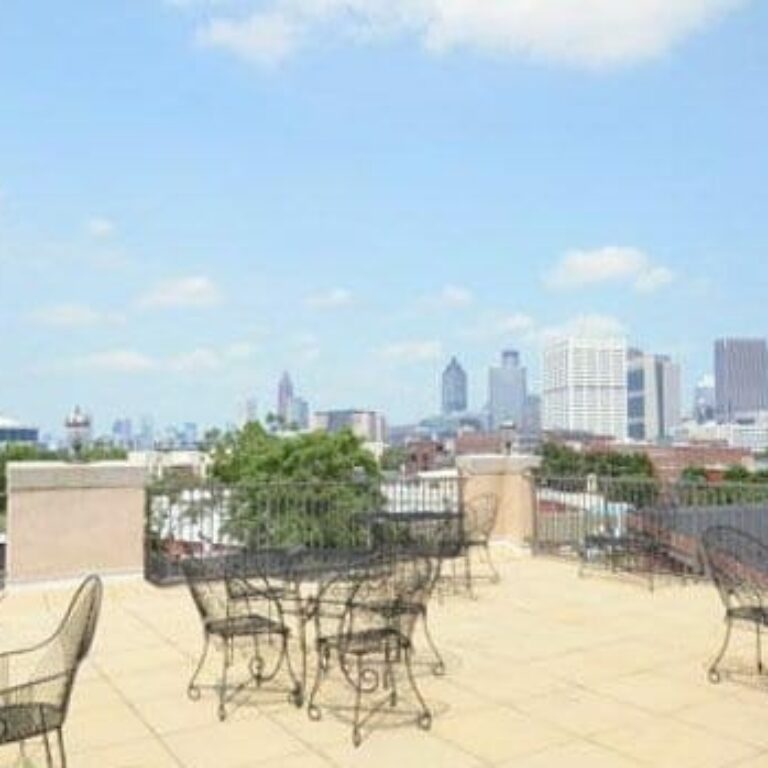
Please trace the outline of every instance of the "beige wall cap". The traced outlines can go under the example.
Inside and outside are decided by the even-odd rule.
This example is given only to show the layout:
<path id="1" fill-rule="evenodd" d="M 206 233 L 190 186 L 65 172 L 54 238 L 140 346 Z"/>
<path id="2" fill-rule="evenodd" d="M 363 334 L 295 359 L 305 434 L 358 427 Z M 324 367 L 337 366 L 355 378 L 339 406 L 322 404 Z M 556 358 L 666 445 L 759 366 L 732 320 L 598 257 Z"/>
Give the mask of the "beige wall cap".
<path id="1" fill-rule="evenodd" d="M 465 455 L 457 457 L 457 467 L 461 475 L 499 475 L 522 474 L 540 466 L 542 457 L 525 454 L 503 455 L 489 454 L 485 455 Z"/>
<path id="2" fill-rule="evenodd" d="M 148 476 L 146 468 L 116 461 L 87 463 L 80 464 L 74 463 L 42 461 L 38 462 L 11 462 L 6 466 L 9 493 L 27 490 L 77 489 L 92 488 L 141 488 L 146 485 Z"/>

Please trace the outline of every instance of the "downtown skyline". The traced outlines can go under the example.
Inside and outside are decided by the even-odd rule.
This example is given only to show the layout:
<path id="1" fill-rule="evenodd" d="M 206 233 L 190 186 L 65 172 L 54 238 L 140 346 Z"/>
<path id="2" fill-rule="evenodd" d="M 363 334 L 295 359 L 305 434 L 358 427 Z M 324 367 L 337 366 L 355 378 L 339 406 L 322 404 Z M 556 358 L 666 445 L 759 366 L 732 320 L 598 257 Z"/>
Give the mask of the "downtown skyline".
<path id="1" fill-rule="evenodd" d="M 0 412 L 54 431 L 73 404 L 82 403 L 104 424 L 126 413 L 151 413 L 159 424 L 193 419 L 203 425 L 235 422 L 238 404 L 248 396 L 269 403 L 279 374 L 288 369 L 315 408 L 364 407 L 384 411 L 395 424 L 436 412 L 439 375 L 453 353 L 470 373 L 470 403 L 484 404 L 485 372 L 504 347 L 519 348 L 538 391 L 541 340 L 554 330 L 587 325 L 628 336 L 631 345 L 681 361 L 686 398 L 700 375 L 712 372 L 712 342 L 720 336 L 768 336 L 760 289 L 768 280 L 766 252 L 766 91 L 768 10 L 757 3 L 701 3 L 701 18 L 678 16 L 656 44 L 637 50 L 629 27 L 616 17 L 606 31 L 620 55 L 591 62 L 576 42 L 557 56 L 558 35 L 519 46 L 513 39 L 485 44 L 482 33 L 434 52 L 425 42 L 451 27 L 394 30 L 389 40 L 350 44 L 341 18 L 323 20 L 340 33 L 327 45 L 317 45 L 315 22 L 301 32 L 302 45 L 274 48 L 276 61 L 253 53 L 263 37 L 243 35 L 242 16 L 255 20 L 270 3 L 181 4 L 150 0 L 101 8 L 95 1 L 68 8 L 46 2 L 48 25 L 35 24 L 33 8 L 0 8 L 0 78 L 7 120 L 0 120 L 0 321 L 4 330 Z"/>

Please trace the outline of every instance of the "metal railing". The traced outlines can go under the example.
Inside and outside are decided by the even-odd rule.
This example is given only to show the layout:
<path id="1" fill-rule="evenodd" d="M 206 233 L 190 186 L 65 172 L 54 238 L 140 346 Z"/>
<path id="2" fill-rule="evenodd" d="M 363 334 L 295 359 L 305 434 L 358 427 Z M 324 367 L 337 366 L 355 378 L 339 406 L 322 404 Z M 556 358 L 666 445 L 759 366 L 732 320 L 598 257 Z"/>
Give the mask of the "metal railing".
<path id="1" fill-rule="evenodd" d="M 393 480 L 372 483 L 282 482 L 247 483 L 228 485 L 213 483 L 195 484 L 157 484 L 148 489 L 146 514 L 145 575 L 151 582 L 162 583 L 177 581 L 181 576 L 181 562 L 184 558 L 226 555 L 248 549 L 303 549 L 357 552 L 371 548 L 383 516 L 423 513 L 458 514 L 461 506 L 460 482 L 457 476 L 437 479 Z"/>
<path id="2" fill-rule="evenodd" d="M 665 484 L 651 478 L 616 478 L 588 476 L 577 478 L 541 477 L 537 479 L 535 520 L 532 546 L 535 552 L 571 557 L 583 554 L 587 542 L 596 537 L 623 537 L 639 531 L 651 534 L 680 566 L 692 573 L 701 574 L 703 570 L 699 544 L 703 532 L 711 526 L 724 525 L 742 530 L 768 542 L 768 485 L 745 483 L 702 484 L 683 482 Z"/>

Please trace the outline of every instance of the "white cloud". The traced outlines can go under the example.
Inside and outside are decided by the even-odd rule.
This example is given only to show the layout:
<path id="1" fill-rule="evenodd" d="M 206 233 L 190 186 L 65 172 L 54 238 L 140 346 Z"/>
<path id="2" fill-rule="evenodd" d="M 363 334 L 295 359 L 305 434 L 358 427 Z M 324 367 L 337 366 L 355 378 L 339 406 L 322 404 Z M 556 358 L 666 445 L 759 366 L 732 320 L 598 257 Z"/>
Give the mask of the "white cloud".
<path id="1" fill-rule="evenodd" d="M 103 372 L 126 373 L 141 373 L 149 371 L 156 367 L 156 362 L 151 358 L 134 350 L 126 349 L 114 349 L 78 358 L 73 363 L 74 367 Z"/>
<path id="2" fill-rule="evenodd" d="M 565 253 L 556 265 L 545 277 L 545 282 L 551 287 L 557 289 L 575 289 L 587 286 L 612 282 L 622 282 L 631 284 L 637 292 L 650 293 L 672 282 L 674 278 L 672 271 L 666 267 L 653 264 L 649 256 L 640 249 L 622 246 L 607 246 L 591 250 L 573 250 Z"/>
<path id="3" fill-rule="evenodd" d="M 635 289 L 642 293 L 652 293 L 674 281 L 674 274 L 669 268 L 660 266 L 651 267 L 638 276 L 635 281 Z"/>
<path id="4" fill-rule="evenodd" d="M 139 307 L 148 308 L 208 307 L 218 304 L 221 300 L 221 294 L 218 288 L 211 279 L 205 276 L 188 276 L 162 283 L 155 287 L 139 298 Z"/>
<path id="5" fill-rule="evenodd" d="M 245 2 L 254 12 L 239 18 L 221 16 L 207 22 L 197 34 L 201 42 L 229 50 L 241 58 L 273 66 L 315 40 L 342 39 L 358 44 L 402 36 L 416 38 L 426 50 L 437 53 L 458 49 L 470 49 L 500 55 L 514 55 L 589 68 L 619 66 L 658 57 L 703 28 L 745 4 L 746 0 L 517 0 L 271 0 L 267 3 Z"/>
<path id="6" fill-rule="evenodd" d="M 481 341 L 488 341 L 511 336 L 520 337 L 524 341 L 528 339 L 535 330 L 536 324 L 533 318 L 526 314 L 521 312 L 502 313 L 498 312 L 491 312 L 483 315 L 473 324 L 464 329 L 461 334 L 465 338 Z"/>
<path id="7" fill-rule="evenodd" d="M 254 349 L 253 345 L 248 342 L 235 342 L 227 346 L 224 351 L 225 358 L 235 361 L 242 361 L 250 359 L 253 355 Z"/>
<path id="8" fill-rule="evenodd" d="M 114 222 L 107 218 L 101 217 L 92 217 L 86 224 L 87 233 L 94 239 L 106 239 L 113 235 L 115 231 L 115 227 Z"/>
<path id="9" fill-rule="evenodd" d="M 343 288 L 338 287 L 323 293 L 316 294 L 308 298 L 307 303 L 312 309 L 335 309 L 350 306 L 353 302 L 353 296 L 349 291 Z"/>
<path id="10" fill-rule="evenodd" d="M 620 320 L 612 316 L 597 314 L 584 314 L 573 317 L 561 325 L 542 328 L 538 335 L 540 340 L 544 341 L 554 338 L 572 336 L 590 338 L 623 338 L 627 336 L 627 328 Z"/>
<path id="11" fill-rule="evenodd" d="M 32 312 L 29 317 L 34 322 L 38 324 L 58 328 L 69 328 L 84 327 L 123 322 L 125 318 L 117 313 L 105 313 L 86 305 L 78 304 L 60 304 L 41 308 Z"/>
<path id="12" fill-rule="evenodd" d="M 295 351 L 295 355 L 298 360 L 305 363 L 311 363 L 318 359 L 321 355 L 321 349 L 319 340 L 315 334 L 310 332 L 295 334 L 290 340 L 290 344 Z"/>
<path id="13" fill-rule="evenodd" d="M 190 352 L 181 354 L 173 357 L 167 361 L 167 368 L 174 372 L 182 372 L 186 373 L 210 371 L 220 368 L 222 364 L 221 356 L 215 351 L 209 348 L 197 348 Z"/>
<path id="14" fill-rule="evenodd" d="M 292 54 L 300 44 L 301 29 L 288 14 L 276 13 L 257 13 L 244 20 L 216 18 L 200 29 L 197 36 L 198 42 L 204 46 L 225 49 L 242 58 L 264 66 L 278 65 Z"/>
<path id="15" fill-rule="evenodd" d="M 457 309 L 469 306 L 474 302 L 474 296 L 471 290 L 465 287 L 450 284 L 444 286 L 438 293 L 432 296 L 428 296 L 425 303 L 429 306 L 444 309 Z"/>
<path id="16" fill-rule="evenodd" d="M 215 371 L 227 365 L 240 363 L 249 358 L 252 353 L 252 346 L 246 342 L 236 342 L 219 348 L 201 347 L 167 357 L 155 357 L 130 349 L 113 349 L 76 358 L 64 364 L 64 368 L 70 368 L 100 372 L 123 373 L 169 372 L 174 373 L 199 373 Z"/>
<path id="17" fill-rule="evenodd" d="M 439 341 L 429 340 L 425 341 L 413 340 L 394 343 L 383 346 L 378 351 L 378 356 L 387 361 L 397 363 L 416 363 L 433 361 L 442 357 L 442 346 Z"/>

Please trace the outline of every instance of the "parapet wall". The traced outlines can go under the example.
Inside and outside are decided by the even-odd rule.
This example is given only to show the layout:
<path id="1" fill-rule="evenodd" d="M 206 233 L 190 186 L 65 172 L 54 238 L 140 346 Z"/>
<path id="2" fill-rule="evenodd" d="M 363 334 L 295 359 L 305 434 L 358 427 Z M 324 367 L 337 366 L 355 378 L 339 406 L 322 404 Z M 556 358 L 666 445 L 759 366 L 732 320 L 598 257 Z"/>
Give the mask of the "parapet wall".
<path id="1" fill-rule="evenodd" d="M 144 522 L 146 470 L 120 462 L 108 462 L 88 464 L 69 464 L 61 462 L 17 462 L 7 466 L 8 494 L 7 535 L 7 580 L 8 584 L 74 578 L 90 573 L 108 574 L 139 574 L 143 572 Z"/>
<path id="2" fill-rule="evenodd" d="M 495 494 L 499 502 L 499 510 L 493 538 L 506 540 L 519 545 L 528 545 L 534 537 L 535 515 L 535 486 L 532 471 L 541 464 L 538 457 L 526 455 L 468 455 L 457 457 L 457 465 L 463 484 L 464 499 L 468 501 L 475 497 L 489 493 Z"/>

